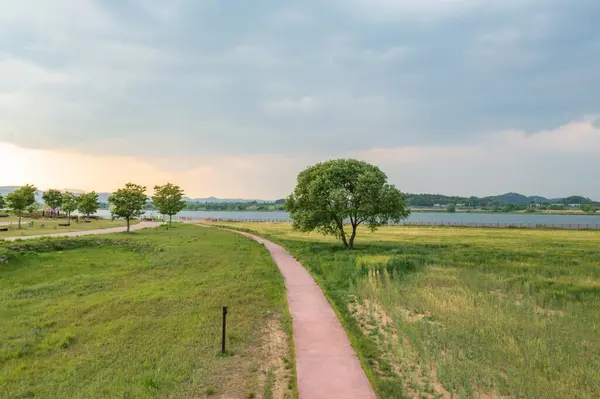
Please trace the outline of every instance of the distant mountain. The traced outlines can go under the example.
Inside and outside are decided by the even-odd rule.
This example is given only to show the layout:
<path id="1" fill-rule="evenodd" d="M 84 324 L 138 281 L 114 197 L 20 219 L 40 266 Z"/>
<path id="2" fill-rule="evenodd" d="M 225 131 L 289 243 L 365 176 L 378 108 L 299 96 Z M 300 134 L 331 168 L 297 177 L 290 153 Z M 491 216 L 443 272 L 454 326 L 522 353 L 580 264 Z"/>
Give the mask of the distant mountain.
<path id="1" fill-rule="evenodd" d="M 468 206 L 509 205 L 524 205 L 533 203 L 542 204 L 577 204 L 598 203 L 586 197 L 578 196 L 573 196 L 562 198 L 548 198 L 541 196 L 528 196 L 518 193 L 510 192 L 505 194 L 483 197 L 475 197 L 447 196 L 440 194 L 406 194 L 407 200 L 409 206 L 425 207 L 439 205 L 446 205 L 451 203 L 458 204 L 464 204 Z M 218 198 L 213 196 L 205 198 L 183 198 L 188 202 L 194 202 L 206 204 L 227 204 L 236 203 L 240 204 L 251 203 L 263 204 L 282 203 L 284 200 L 263 200 L 236 198 Z M 0 194 L 4 196 L 21 187 L 19 186 L 0 186 Z M 108 203 L 108 197 L 113 193 L 103 192 L 98 193 L 100 203 Z M 62 189 L 62 191 L 69 191 L 76 194 L 82 194 L 87 191 L 76 189 Z M 43 203 L 42 197 L 43 191 L 39 190 L 36 194 L 36 201 Z"/>
<path id="2" fill-rule="evenodd" d="M 63 188 L 65 189 L 60 189 L 61 192 L 68 192 L 79 195 L 80 194 L 85 194 L 86 192 L 87 191 L 77 189 Z"/>
<path id="3" fill-rule="evenodd" d="M 578 204 L 597 203 L 588 198 L 578 196 L 574 196 L 563 198 L 548 198 L 540 196 L 526 196 L 522 194 L 512 192 L 499 195 L 480 198 L 476 197 L 447 196 L 439 194 L 406 194 L 408 206 L 427 207 L 444 206 L 450 204 L 463 204 L 470 207 L 484 207 L 498 205 L 526 205 L 534 203 L 537 204 Z"/>
<path id="4" fill-rule="evenodd" d="M 8 194 L 20 188 L 22 186 L 0 186 L 0 193 L 4 198 Z M 35 198 L 36 196 L 36 201 L 40 203 L 43 203 L 42 197 L 43 191 L 38 190 L 36 193 Z"/>
<path id="5" fill-rule="evenodd" d="M 527 198 L 531 201 L 529 202 L 540 203 L 553 203 L 558 202 L 558 199 L 550 199 L 540 196 L 530 196 Z"/>
<path id="6" fill-rule="evenodd" d="M 104 203 L 108 203 L 108 197 L 113 194 L 112 193 L 100 192 L 102 193 L 97 193 L 99 198 L 99 202 Z"/>
<path id="7" fill-rule="evenodd" d="M 5 196 L 9 193 L 18 189 L 21 186 L 0 186 L 0 195 L 1 193 L 4 197 Z"/>
<path id="8" fill-rule="evenodd" d="M 484 197 L 483 200 L 489 200 L 494 203 L 503 205 L 507 204 L 518 205 L 529 204 L 533 202 L 536 203 L 548 203 L 549 201 L 546 197 L 535 196 L 529 197 L 522 194 L 516 193 L 510 193 L 503 194 L 501 195 Z"/>
<path id="9" fill-rule="evenodd" d="M 548 198 L 540 196 L 527 196 L 517 193 L 507 193 L 496 196 L 486 197 L 483 199 L 488 199 L 497 204 L 504 205 L 508 204 L 517 205 L 529 204 L 534 203 L 541 204 L 545 203 L 546 204 L 590 204 L 595 202 L 589 198 L 580 196 L 573 196 L 562 198 Z"/>

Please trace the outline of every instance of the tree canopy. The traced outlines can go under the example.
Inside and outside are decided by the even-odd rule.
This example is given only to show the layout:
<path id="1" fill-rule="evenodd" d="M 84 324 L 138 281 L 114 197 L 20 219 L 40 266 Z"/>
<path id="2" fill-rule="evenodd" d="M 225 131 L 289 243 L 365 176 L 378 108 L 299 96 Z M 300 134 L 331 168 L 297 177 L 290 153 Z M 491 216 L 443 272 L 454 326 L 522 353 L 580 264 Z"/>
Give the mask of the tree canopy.
<path id="1" fill-rule="evenodd" d="M 21 229 L 21 219 L 24 212 L 36 203 L 35 198 L 35 194 L 38 188 L 32 185 L 31 185 L 23 186 L 7 195 L 6 200 L 9 209 L 11 209 L 19 219 L 18 222 L 18 228 Z"/>
<path id="2" fill-rule="evenodd" d="M 70 222 L 72 212 L 76 210 L 77 208 L 78 203 L 78 199 L 74 194 L 67 191 L 62 196 L 62 206 L 63 212 L 67 213 L 69 224 Z"/>
<path id="3" fill-rule="evenodd" d="M 77 210 L 88 218 L 92 214 L 96 213 L 100 205 L 99 200 L 99 196 L 93 190 L 92 192 L 85 194 L 80 195 L 78 199 L 78 206 Z"/>
<path id="4" fill-rule="evenodd" d="M 161 214 L 165 215 L 169 215 L 169 226 L 172 222 L 172 216 L 178 213 L 186 206 L 186 202 L 183 200 L 184 192 L 179 186 L 168 183 L 162 186 L 155 186 L 154 188 L 155 192 L 152 201 Z"/>
<path id="5" fill-rule="evenodd" d="M 410 212 L 405 203 L 404 195 L 394 186 L 387 183 L 387 176 L 377 167 L 362 161 L 351 159 L 338 159 L 316 164 L 298 174 L 296 190 L 285 200 L 285 207 L 294 221 L 294 229 L 306 232 L 316 230 L 324 234 L 332 235 L 339 238 L 347 248 L 353 248 L 358 226 L 362 224 L 373 230 L 391 221 L 398 221 L 408 216 Z M 346 232 L 346 222 L 350 225 L 350 234 Z"/>
<path id="6" fill-rule="evenodd" d="M 54 189 L 50 189 L 43 193 L 42 198 L 47 207 L 51 208 L 54 210 L 61 207 L 63 198 L 63 195 L 60 190 Z"/>
<path id="7" fill-rule="evenodd" d="M 138 185 L 131 183 L 127 183 L 124 188 L 118 190 L 108 198 L 110 206 L 111 212 L 119 217 L 125 218 L 127 223 L 127 232 L 130 232 L 130 222 L 131 218 L 141 215 L 147 202 L 148 198 L 145 193 L 147 191 L 145 186 Z"/>
<path id="8" fill-rule="evenodd" d="M 5 205 L 5 199 L 1 193 L 0 195 L 0 209 L 4 209 Z"/>

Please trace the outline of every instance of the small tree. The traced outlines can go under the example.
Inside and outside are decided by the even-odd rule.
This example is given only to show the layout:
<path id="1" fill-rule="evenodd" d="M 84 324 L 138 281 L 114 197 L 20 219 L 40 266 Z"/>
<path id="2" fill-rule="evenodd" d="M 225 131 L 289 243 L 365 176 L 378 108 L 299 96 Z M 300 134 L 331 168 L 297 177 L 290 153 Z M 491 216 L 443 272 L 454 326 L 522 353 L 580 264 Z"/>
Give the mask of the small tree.
<path id="1" fill-rule="evenodd" d="M 93 191 L 86 194 L 79 195 L 78 206 L 78 211 L 82 214 L 86 216 L 86 220 L 88 220 L 90 215 L 96 213 L 100 205 L 99 200 L 99 196 Z"/>
<path id="2" fill-rule="evenodd" d="M 7 205 L 5 205 L 5 200 L 1 193 L 0 196 L 0 209 L 5 209 L 3 208 Z"/>
<path id="3" fill-rule="evenodd" d="M 172 223 L 172 216 L 178 213 L 186 206 L 186 202 L 183 200 L 184 192 L 179 186 L 168 183 L 163 186 L 155 186 L 154 188 L 155 192 L 152 201 L 161 214 L 169 215 L 169 227 Z"/>
<path id="4" fill-rule="evenodd" d="M 50 189 L 43 193 L 42 197 L 47 207 L 51 208 L 55 211 L 60 208 L 62 204 L 63 196 L 60 190 L 54 189 Z"/>
<path id="5" fill-rule="evenodd" d="M 71 216 L 72 212 L 78 209 L 78 198 L 74 194 L 69 192 L 65 192 L 62 196 L 62 207 L 63 211 L 67 214 L 68 219 L 68 223 L 70 226 Z"/>
<path id="6" fill-rule="evenodd" d="M 332 235 L 340 238 L 346 248 L 353 248 L 358 225 L 364 224 L 373 231 L 391 221 L 399 221 L 409 215 L 410 211 L 406 208 L 404 195 L 392 185 L 387 183 L 387 176 L 377 167 L 361 161 L 350 159 L 339 159 L 316 164 L 299 173 L 295 190 L 285 201 L 285 208 L 293 219 L 295 229 L 306 232 L 316 230 L 324 234 Z M 349 223 L 351 228 L 349 239 L 345 229 L 345 223 Z"/>
<path id="7" fill-rule="evenodd" d="M 594 205 L 590 204 L 581 204 L 580 209 L 584 212 L 588 213 L 592 213 L 596 212 Z"/>
<path id="8" fill-rule="evenodd" d="M 37 187 L 30 185 L 26 185 L 8 194 L 6 200 L 8 206 L 15 214 L 18 218 L 18 228 L 21 229 L 21 219 L 24 213 L 29 207 L 35 203 L 35 194 L 37 190 Z"/>
<path id="9" fill-rule="evenodd" d="M 141 215 L 148 198 L 145 193 L 146 187 L 131 183 L 127 183 L 124 188 L 118 190 L 108 198 L 113 213 L 119 217 L 125 218 L 127 223 L 127 232 L 130 232 L 130 222 L 131 218 Z"/>
<path id="10" fill-rule="evenodd" d="M 456 211 L 456 205 L 453 203 L 449 203 L 446 208 L 447 212 L 451 213 L 455 213 Z"/>

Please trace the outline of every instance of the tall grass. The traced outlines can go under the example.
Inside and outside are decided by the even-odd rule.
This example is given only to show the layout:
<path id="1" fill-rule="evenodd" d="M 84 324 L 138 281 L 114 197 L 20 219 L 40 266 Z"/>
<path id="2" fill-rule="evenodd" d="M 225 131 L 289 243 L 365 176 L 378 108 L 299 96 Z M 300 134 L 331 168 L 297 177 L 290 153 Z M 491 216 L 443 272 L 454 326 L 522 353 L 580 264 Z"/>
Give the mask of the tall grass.
<path id="1" fill-rule="evenodd" d="M 337 310 L 363 363 L 381 398 L 454 395 L 461 397 L 495 396 L 564 398 L 568 397 L 591 398 L 600 397 L 600 234 L 596 232 L 572 231 L 391 227 L 372 234 L 361 230 L 356 251 L 347 251 L 329 238 L 293 232 L 289 225 L 247 224 L 242 227 L 253 229 L 282 243 L 311 271 Z"/>

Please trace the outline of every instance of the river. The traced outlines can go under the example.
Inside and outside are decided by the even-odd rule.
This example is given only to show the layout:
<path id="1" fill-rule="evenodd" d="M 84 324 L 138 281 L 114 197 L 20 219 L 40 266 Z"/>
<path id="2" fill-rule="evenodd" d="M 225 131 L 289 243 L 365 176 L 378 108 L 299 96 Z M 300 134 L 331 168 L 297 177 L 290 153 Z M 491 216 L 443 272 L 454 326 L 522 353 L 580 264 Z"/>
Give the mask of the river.
<path id="1" fill-rule="evenodd" d="M 446 213 L 424 212 L 413 212 L 407 220 L 408 222 L 441 223 L 471 223 L 492 224 L 496 223 L 505 224 L 533 224 L 548 225 L 571 224 L 600 224 L 600 216 L 592 215 L 567 215 L 545 214 L 510 213 Z M 179 217 L 187 217 L 195 219 L 214 218 L 218 219 L 251 220 L 262 220 L 285 221 L 289 220 L 289 216 L 286 212 L 228 211 L 182 211 L 174 218 L 175 220 Z M 110 214 L 108 210 L 99 210 L 98 216 L 109 218 Z M 158 212 L 148 211 L 146 216 L 150 217 L 159 216 Z"/>

